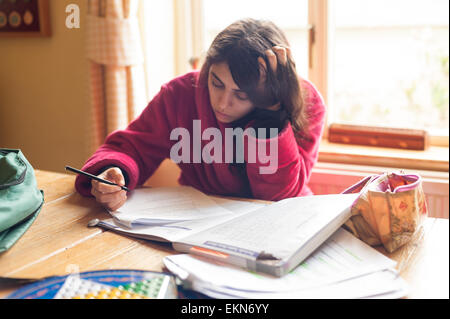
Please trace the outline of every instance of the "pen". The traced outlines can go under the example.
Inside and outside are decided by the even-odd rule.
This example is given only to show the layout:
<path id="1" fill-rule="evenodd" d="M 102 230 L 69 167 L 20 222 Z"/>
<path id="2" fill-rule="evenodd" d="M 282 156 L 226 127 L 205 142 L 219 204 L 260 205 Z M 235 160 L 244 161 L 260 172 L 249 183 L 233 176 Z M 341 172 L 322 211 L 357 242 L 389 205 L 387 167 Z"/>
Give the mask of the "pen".
<path id="1" fill-rule="evenodd" d="M 109 185 L 119 186 L 121 189 L 129 192 L 130 191 L 127 187 L 119 185 L 113 182 L 100 178 L 96 176 L 80 170 L 73 168 L 69 166 L 66 166 L 65 169 L 73 172 L 79 174 L 81 174 L 87 177 Z"/>

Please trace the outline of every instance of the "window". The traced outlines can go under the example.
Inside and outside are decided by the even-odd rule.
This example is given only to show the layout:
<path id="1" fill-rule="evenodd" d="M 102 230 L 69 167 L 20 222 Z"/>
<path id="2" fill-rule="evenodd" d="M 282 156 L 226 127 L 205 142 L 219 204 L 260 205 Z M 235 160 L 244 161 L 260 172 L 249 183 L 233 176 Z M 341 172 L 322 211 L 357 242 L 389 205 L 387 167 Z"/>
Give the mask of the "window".
<path id="1" fill-rule="evenodd" d="M 432 135 L 449 135 L 449 0 L 394 0 L 340 0 L 329 2 L 330 30 L 329 49 L 330 59 L 328 101 L 331 107 L 329 113 L 328 122 L 377 126 L 385 126 L 427 130 Z"/>

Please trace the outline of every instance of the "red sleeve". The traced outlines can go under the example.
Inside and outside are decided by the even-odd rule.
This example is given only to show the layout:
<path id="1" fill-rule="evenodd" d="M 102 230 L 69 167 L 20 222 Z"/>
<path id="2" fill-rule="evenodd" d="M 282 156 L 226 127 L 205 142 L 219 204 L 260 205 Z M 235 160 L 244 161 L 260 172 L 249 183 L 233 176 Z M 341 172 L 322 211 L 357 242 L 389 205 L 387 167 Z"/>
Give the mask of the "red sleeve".
<path id="1" fill-rule="evenodd" d="M 137 119 L 130 123 L 125 130 L 119 130 L 112 133 L 107 137 L 104 143 L 88 160 L 81 169 L 95 175 L 99 174 L 105 167 L 112 166 L 120 167 L 127 177 L 127 187 L 133 189 L 138 185 L 143 184 L 159 166 L 163 159 L 168 158 L 170 149 L 169 139 L 170 135 L 169 130 L 170 126 L 167 107 L 173 104 L 167 91 L 169 90 L 167 86 L 163 86 L 161 90 L 149 104 Z M 75 187 L 78 192 L 85 196 L 91 196 L 91 180 L 85 177 L 80 175 L 76 177 Z"/>
<path id="2" fill-rule="evenodd" d="M 266 163 L 261 162 L 260 158 L 256 155 L 256 162 L 250 163 L 246 157 L 247 167 L 247 174 L 251 190 L 254 197 L 259 199 L 275 201 L 287 198 L 301 196 L 309 180 L 313 166 L 317 162 L 319 145 L 322 136 L 324 124 L 325 106 L 322 97 L 310 82 L 303 80 L 301 81 L 303 98 L 308 117 L 308 129 L 307 133 L 300 133 L 294 134 L 292 127 L 289 123 L 278 136 L 271 139 L 255 139 L 259 149 L 261 144 L 265 144 L 266 155 L 271 155 L 270 151 L 270 146 L 271 140 L 276 139 L 278 150 L 278 157 L 271 162 L 277 166 L 270 168 L 271 161 L 266 158 Z M 249 141 L 253 138 L 249 136 Z"/>

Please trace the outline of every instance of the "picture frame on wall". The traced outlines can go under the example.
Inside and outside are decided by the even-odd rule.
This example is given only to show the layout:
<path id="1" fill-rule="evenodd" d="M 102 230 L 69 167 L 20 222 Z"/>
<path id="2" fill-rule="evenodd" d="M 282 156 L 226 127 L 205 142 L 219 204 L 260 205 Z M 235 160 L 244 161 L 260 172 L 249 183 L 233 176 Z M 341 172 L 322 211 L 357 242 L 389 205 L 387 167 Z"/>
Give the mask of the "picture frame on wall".
<path id="1" fill-rule="evenodd" d="M 0 37 L 51 37 L 51 30 L 49 12 L 49 0 L 0 0 Z"/>

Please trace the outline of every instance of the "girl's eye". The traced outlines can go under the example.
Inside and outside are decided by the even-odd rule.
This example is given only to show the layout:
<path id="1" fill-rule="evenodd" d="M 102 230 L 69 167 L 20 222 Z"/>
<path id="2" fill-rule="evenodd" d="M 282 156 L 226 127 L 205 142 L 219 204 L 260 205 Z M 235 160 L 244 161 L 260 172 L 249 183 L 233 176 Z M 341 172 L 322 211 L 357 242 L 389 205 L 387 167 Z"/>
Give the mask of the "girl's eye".
<path id="1" fill-rule="evenodd" d="M 241 93 L 237 92 L 238 93 L 235 93 L 236 98 L 240 100 L 245 101 L 249 99 L 245 93 Z M 221 89 L 225 88 L 224 87 L 223 85 L 218 83 L 214 80 L 211 81 L 211 82 L 214 87 Z"/>
<path id="2" fill-rule="evenodd" d="M 248 98 L 245 93 L 237 93 L 235 94 L 238 99 L 244 101 L 248 100 Z"/>
<path id="3" fill-rule="evenodd" d="M 213 80 L 212 83 L 214 87 L 219 88 L 223 88 L 223 86 L 217 83 Z"/>

